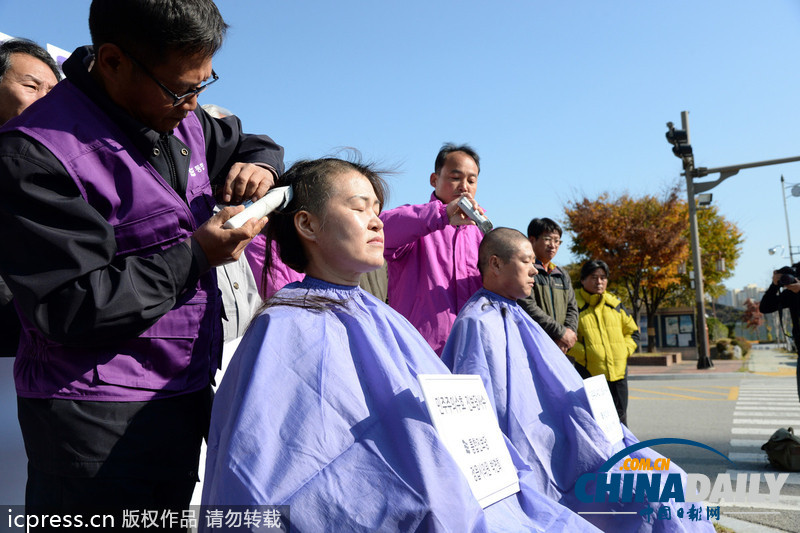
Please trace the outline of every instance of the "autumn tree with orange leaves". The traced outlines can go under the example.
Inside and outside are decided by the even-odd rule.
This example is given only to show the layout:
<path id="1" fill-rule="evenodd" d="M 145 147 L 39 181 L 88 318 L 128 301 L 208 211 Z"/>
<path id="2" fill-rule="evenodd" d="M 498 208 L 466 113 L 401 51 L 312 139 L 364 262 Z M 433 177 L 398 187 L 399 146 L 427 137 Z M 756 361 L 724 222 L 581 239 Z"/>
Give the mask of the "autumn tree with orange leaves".
<path id="1" fill-rule="evenodd" d="M 754 331 L 756 331 L 764 322 L 763 314 L 759 311 L 759 302 L 756 302 L 749 298 L 745 302 L 745 309 L 743 319 L 746 327 Z"/>
<path id="2" fill-rule="evenodd" d="M 637 199 L 625 194 L 613 199 L 606 193 L 595 199 L 585 198 L 569 202 L 565 208 L 567 219 L 565 228 L 575 236 L 570 251 L 583 260 L 600 259 L 608 263 L 610 271 L 609 288 L 631 303 L 633 316 L 637 317 L 644 306 L 649 325 L 655 324 L 655 312 L 665 303 L 692 302 L 688 276 L 680 273 L 682 264 L 691 270 L 688 235 L 688 212 L 686 201 L 681 198 L 679 188 L 675 187 L 660 197 L 650 194 Z M 721 290 L 720 282 L 731 275 L 739 254 L 738 246 L 741 241 L 741 234 L 735 225 L 726 221 L 712 208 L 698 213 L 704 273 L 708 293 L 713 294 Z M 714 266 L 718 257 L 725 257 L 726 272 L 717 272 Z M 656 346 L 652 325 L 649 329 L 649 351 Z"/>

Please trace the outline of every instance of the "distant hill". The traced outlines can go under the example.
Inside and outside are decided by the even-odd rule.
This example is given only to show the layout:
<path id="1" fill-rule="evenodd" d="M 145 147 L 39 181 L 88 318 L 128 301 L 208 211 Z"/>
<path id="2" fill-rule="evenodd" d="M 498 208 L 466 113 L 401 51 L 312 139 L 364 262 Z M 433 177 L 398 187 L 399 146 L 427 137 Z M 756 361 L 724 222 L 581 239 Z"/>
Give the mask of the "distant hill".
<path id="1" fill-rule="evenodd" d="M 743 319 L 744 309 L 716 303 L 715 306 L 715 310 L 716 316 L 723 324 L 727 325 L 739 322 Z M 711 305 L 706 305 L 706 314 L 713 315 L 714 311 Z"/>

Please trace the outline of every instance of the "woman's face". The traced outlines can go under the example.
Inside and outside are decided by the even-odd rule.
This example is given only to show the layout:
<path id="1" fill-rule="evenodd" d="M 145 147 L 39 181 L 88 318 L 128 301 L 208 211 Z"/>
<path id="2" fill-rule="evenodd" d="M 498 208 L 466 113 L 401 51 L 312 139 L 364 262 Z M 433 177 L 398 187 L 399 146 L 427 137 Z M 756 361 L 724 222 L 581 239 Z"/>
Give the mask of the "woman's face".
<path id="1" fill-rule="evenodd" d="M 325 203 L 321 214 L 312 218 L 315 229 L 315 237 L 308 267 L 305 272 L 315 277 L 334 283 L 350 285 L 358 285 L 361 273 L 374 270 L 382 266 L 384 261 L 383 253 L 384 245 L 383 223 L 378 217 L 380 210 L 380 203 L 370 182 L 359 171 L 351 170 L 334 177 L 329 199 Z"/>
<path id="2" fill-rule="evenodd" d="M 601 294 L 605 292 L 608 281 L 608 277 L 604 269 L 598 268 L 581 281 L 583 287 L 585 291 L 591 294 Z"/>

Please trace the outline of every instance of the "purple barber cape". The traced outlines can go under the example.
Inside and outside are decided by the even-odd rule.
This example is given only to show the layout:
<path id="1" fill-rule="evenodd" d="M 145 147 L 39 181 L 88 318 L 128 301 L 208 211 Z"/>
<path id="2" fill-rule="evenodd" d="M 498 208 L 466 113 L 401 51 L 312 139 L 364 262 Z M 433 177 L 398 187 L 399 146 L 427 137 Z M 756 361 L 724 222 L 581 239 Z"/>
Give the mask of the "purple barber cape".
<path id="1" fill-rule="evenodd" d="M 443 531 L 461 533 L 475 531 L 597 531 L 576 514 L 534 490 L 530 482 L 531 472 L 510 445 L 510 451 L 519 469 L 521 491 L 482 510 L 472 494 L 466 480 L 440 440 L 430 420 L 416 376 L 421 373 L 449 373 L 414 327 L 396 312 L 358 287 L 339 286 L 308 277 L 277 292 L 275 298 L 300 302 L 323 298 L 340 301 L 320 312 L 285 304 L 270 307 L 254 320 L 231 362 L 214 401 L 202 501 L 203 505 L 289 505 L 292 531 L 339 531 L 356 532 Z"/>
<path id="2" fill-rule="evenodd" d="M 623 442 L 612 445 L 593 418 L 581 378 L 558 347 L 517 303 L 485 289 L 480 289 L 465 305 L 455 322 L 442 355 L 442 362 L 455 373 L 480 375 L 496 411 L 501 429 L 534 472 L 534 485 L 539 491 L 577 512 L 620 512 L 633 514 L 582 514 L 586 519 L 605 531 L 621 532 L 680 531 L 714 531 L 708 520 L 696 521 L 677 517 L 678 506 L 690 507 L 689 503 L 649 503 L 653 511 L 648 517 L 641 512 L 648 504 L 639 502 L 585 503 L 579 501 L 575 493 L 576 482 L 582 474 L 598 472 L 601 465 L 613 455 L 638 441 L 623 424 Z M 630 454 L 630 457 L 655 459 L 663 457 L 647 447 Z M 656 520 L 658 509 L 663 505 L 671 506 L 671 520 Z M 663 474 L 681 473 L 685 482 L 685 472 L 674 466 Z"/>

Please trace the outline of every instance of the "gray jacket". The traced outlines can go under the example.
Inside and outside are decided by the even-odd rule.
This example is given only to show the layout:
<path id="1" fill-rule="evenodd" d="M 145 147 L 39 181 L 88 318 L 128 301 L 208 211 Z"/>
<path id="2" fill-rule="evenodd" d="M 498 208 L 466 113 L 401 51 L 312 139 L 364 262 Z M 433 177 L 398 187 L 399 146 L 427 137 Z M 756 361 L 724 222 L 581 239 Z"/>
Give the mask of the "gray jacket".
<path id="1" fill-rule="evenodd" d="M 558 340 L 565 334 L 565 328 L 570 328 L 577 333 L 579 312 L 570 278 L 566 271 L 558 267 L 548 273 L 538 261 L 536 265 L 535 285 L 530 296 L 517 301 L 520 305 L 543 329 L 554 341 Z"/>

